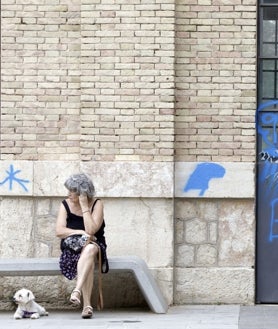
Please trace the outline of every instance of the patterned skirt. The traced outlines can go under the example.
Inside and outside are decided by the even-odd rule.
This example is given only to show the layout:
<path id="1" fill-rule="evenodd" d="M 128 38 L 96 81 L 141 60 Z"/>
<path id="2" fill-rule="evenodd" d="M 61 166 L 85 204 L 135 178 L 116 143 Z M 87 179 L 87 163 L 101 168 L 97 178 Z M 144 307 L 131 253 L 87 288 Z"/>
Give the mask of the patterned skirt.
<path id="1" fill-rule="evenodd" d="M 63 249 L 60 257 L 59 264 L 61 272 L 67 279 L 72 280 L 77 276 L 77 266 L 81 253 L 76 253 L 72 251 L 69 249 Z M 97 242 L 101 250 L 102 266 L 102 273 L 107 273 L 109 270 L 109 265 L 106 253 L 106 247 L 103 243 L 99 242 Z"/>

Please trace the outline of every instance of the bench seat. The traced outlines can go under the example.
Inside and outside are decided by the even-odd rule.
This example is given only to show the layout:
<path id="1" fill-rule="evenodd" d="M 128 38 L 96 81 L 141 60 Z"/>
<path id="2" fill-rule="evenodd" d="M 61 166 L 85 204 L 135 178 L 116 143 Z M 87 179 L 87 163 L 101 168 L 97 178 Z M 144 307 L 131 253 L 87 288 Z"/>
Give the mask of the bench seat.
<path id="1" fill-rule="evenodd" d="M 133 273 L 134 276 L 139 287 L 151 310 L 156 313 L 167 313 L 168 306 L 164 299 L 158 286 L 144 260 L 136 256 L 125 256 L 123 257 L 113 257 L 109 258 L 109 263 L 110 271 L 127 271 Z M 59 258 L 28 258 L 6 259 L 0 259 L 0 276 L 45 276 L 60 275 L 59 262 Z"/>

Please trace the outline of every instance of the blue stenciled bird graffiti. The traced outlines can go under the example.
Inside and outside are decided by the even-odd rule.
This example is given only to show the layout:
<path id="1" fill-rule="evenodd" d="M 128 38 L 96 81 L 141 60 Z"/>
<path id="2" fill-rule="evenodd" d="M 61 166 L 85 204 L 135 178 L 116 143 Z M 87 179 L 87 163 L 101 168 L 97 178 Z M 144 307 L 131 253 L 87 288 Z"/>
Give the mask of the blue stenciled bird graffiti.
<path id="1" fill-rule="evenodd" d="M 21 170 L 18 170 L 14 171 L 14 169 L 13 165 L 10 165 L 9 172 L 7 169 L 6 172 L 8 175 L 1 183 L 0 181 L 0 185 L 3 185 L 8 182 L 9 184 L 9 190 L 12 190 L 13 188 L 13 182 L 15 182 L 19 184 L 25 191 L 28 191 L 27 186 L 26 188 L 25 183 L 29 183 L 30 181 L 25 179 L 21 179 L 16 177 L 19 172 L 20 174 Z"/>
<path id="2" fill-rule="evenodd" d="M 199 164 L 198 164 L 194 171 L 189 178 L 186 185 L 185 186 L 183 191 L 186 192 L 190 190 L 200 190 L 199 195 L 199 196 L 203 196 L 207 189 L 208 189 L 210 180 L 216 178 L 222 178 L 225 174 L 225 168 L 222 166 L 218 164 L 214 163 L 201 163 Z"/>

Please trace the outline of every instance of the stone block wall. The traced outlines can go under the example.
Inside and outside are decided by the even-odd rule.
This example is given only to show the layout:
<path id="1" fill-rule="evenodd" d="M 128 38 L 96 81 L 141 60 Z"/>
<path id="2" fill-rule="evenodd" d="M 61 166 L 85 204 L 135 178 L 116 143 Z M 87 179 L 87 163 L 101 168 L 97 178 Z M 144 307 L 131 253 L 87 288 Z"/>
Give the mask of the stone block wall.
<path id="1" fill-rule="evenodd" d="M 225 303 L 229 304 L 236 303 L 252 303 L 254 299 L 254 251 L 255 247 L 254 204 L 253 200 L 215 200 L 207 199 L 203 200 L 194 199 L 187 201 L 177 200 L 176 205 L 175 261 L 176 268 L 175 275 L 175 287 L 174 300 L 176 304 L 190 303 Z"/>
<path id="2" fill-rule="evenodd" d="M 60 255 L 60 241 L 55 235 L 56 218 L 60 203 L 66 195 L 67 191 L 63 185 L 66 178 L 71 174 L 77 172 L 85 172 L 93 178 L 97 194 L 104 201 L 104 211 L 106 226 L 105 234 L 108 246 L 108 257 L 127 255 L 137 255 L 146 261 L 158 283 L 168 303 L 173 304 L 173 190 L 172 186 L 173 170 L 171 163 L 145 163 L 73 162 L 53 161 L 13 161 L 12 165 L 22 185 L 18 181 L 12 180 L 12 186 L 7 182 L 0 186 L 0 226 L 3 233 L 0 238 L 0 258 L 56 257 Z M 11 309 L 13 305 L 11 301 L 14 291 L 21 286 L 31 287 L 38 299 L 45 303 L 50 308 L 70 308 L 68 300 L 71 291 L 74 287 L 75 281 L 71 282 L 61 276 L 57 277 L 35 278 L 33 282 L 29 277 L 1 278 L 2 285 L 0 309 Z M 106 307 L 146 306 L 146 303 L 133 277 L 128 273 L 119 275 L 108 274 L 104 276 L 104 294 Z M 0 181 L 4 182 L 11 165 L 11 161 L 0 161 Z M 117 297 L 110 295 L 117 291 Z"/>

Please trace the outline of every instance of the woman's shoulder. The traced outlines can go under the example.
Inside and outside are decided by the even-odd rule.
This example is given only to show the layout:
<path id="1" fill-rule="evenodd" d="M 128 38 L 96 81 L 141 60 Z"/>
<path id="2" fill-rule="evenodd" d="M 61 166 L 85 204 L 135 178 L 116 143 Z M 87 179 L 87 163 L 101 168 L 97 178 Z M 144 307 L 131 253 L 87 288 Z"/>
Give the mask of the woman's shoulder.
<path id="1" fill-rule="evenodd" d="M 92 201 L 92 207 L 91 205 L 92 210 L 96 207 L 103 207 L 103 203 L 101 199 L 99 198 L 94 198 Z"/>
<path id="2" fill-rule="evenodd" d="M 70 208 L 69 204 L 68 200 L 69 201 L 68 199 L 63 199 L 65 200 L 62 200 L 61 204 L 61 208 L 63 208 L 64 207 L 68 213 L 70 212 Z"/>
<path id="3" fill-rule="evenodd" d="M 64 205 L 64 207 L 69 206 L 69 200 L 67 199 L 63 199 L 61 203 L 61 206 Z"/>
<path id="4" fill-rule="evenodd" d="M 96 198 L 95 201 L 96 204 L 103 206 L 103 204 L 104 204 L 102 199 L 100 198 Z"/>

